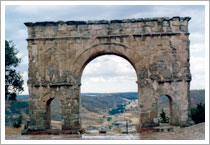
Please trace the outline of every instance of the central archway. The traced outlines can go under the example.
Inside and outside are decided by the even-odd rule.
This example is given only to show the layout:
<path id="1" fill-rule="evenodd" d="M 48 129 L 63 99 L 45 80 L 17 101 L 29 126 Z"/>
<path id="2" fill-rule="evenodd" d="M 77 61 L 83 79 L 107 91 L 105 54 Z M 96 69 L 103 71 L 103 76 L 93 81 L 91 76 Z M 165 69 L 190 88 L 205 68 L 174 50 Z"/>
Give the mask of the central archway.
<path id="1" fill-rule="evenodd" d="M 95 58 L 88 63 L 83 70 L 81 83 L 81 90 L 82 94 L 80 94 L 81 102 L 80 108 L 82 109 L 80 112 L 81 124 L 83 129 L 90 131 L 105 129 L 109 132 L 115 133 L 126 132 L 126 121 L 128 125 L 129 132 L 136 132 L 136 126 L 138 125 L 139 113 L 138 103 L 137 84 L 137 78 L 136 73 L 132 65 L 125 59 L 116 55 L 101 55 Z M 91 86 L 93 87 L 91 90 Z"/>
<path id="2" fill-rule="evenodd" d="M 125 59 L 126 60 L 132 65 L 135 71 L 137 77 L 137 81 L 136 81 L 138 88 L 138 107 L 140 111 L 139 104 L 140 106 L 140 86 L 141 82 L 139 80 L 139 69 L 136 68 L 143 68 L 144 64 L 140 63 L 143 58 L 136 54 L 136 53 L 135 49 L 132 49 L 125 45 L 119 43 L 115 43 L 109 42 L 107 43 L 101 43 L 95 44 L 85 49 L 85 51 L 78 56 L 77 55 L 77 59 L 73 62 L 73 72 L 77 77 L 78 75 L 79 87 L 78 93 L 79 95 L 79 102 L 81 98 L 80 94 L 81 86 L 81 79 L 83 71 L 87 64 L 92 60 L 98 57 L 105 55 L 113 55 L 118 56 Z M 141 118 L 139 118 L 138 127 L 138 129 L 141 125 Z M 81 123 L 81 119 L 78 121 Z M 81 124 L 80 125 L 81 128 Z"/>

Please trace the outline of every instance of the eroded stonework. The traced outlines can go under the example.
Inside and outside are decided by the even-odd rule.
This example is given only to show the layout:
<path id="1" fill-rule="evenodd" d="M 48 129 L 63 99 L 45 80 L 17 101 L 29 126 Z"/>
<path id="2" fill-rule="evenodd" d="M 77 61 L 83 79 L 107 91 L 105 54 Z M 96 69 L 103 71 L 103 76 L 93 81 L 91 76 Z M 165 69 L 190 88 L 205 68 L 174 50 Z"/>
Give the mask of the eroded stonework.
<path id="1" fill-rule="evenodd" d="M 88 63 L 95 58 L 102 55 L 111 54 L 120 56 L 128 60 L 133 66 L 136 72 L 137 76 L 139 108 L 139 128 L 148 127 L 154 125 L 154 118 L 157 118 L 157 105 L 158 97 L 164 94 L 168 96 L 170 100 L 170 108 L 171 112 L 170 121 L 171 125 L 187 125 L 190 121 L 190 114 L 189 110 L 190 104 L 189 88 L 191 79 L 189 59 L 189 40 L 188 25 L 189 17 L 175 17 L 171 18 L 157 18 L 135 19 L 114 20 L 108 21 L 104 20 L 94 21 L 69 21 L 25 23 L 28 28 L 29 71 L 29 80 L 28 80 L 30 99 L 30 120 L 28 128 L 32 131 L 36 131 L 45 130 L 50 128 L 50 113 L 49 106 L 53 98 L 58 98 L 62 105 L 62 130 L 68 130 L 76 132 L 81 130 L 80 111 L 80 95 L 81 77 L 83 70 Z"/>

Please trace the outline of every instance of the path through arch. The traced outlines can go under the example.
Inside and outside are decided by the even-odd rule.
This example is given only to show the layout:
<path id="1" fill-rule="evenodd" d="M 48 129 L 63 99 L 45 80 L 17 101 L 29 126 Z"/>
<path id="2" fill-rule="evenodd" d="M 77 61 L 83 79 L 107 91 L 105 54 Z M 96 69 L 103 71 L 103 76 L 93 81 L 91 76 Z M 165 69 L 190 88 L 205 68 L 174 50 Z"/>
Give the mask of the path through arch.
<path id="1" fill-rule="evenodd" d="M 109 132 L 117 133 L 121 133 L 126 131 L 126 121 L 128 122 L 128 126 L 129 132 L 134 132 L 138 123 L 138 99 L 137 88 L 138 88 L 136 83 L 137 79 L 136 73 L 132 65 L 128 61 L 121 57 L 114 55 L 101 55 L 103 56 L 96 57 L 85 66 L 82 76 L 81 93 L 81 120 L 82 128 L 87 129 L 87 131 L 93 131 L 100 130 L 101 128 L 105 129 Z M 114 114 L 110 113 L 111 111 L 113 112 L 117 110 L 119 111 L 119 106 L 123 107 L 122 108 L 123 112 Z M 127 93 L 131 91 L 133 93 Z M 126 93 L 121 95 L 120 93 Z"/>

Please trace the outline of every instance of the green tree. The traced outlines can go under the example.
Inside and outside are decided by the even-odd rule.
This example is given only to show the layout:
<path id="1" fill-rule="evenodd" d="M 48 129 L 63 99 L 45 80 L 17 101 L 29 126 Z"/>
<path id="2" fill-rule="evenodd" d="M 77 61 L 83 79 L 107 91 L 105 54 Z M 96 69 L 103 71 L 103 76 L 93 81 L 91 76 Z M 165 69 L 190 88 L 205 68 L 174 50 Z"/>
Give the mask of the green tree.
<path id="1" fill-rule="evenodd" d="M 201 103 L 197 104 L 197 107 L 195 108 L 191 108 L 191 113 L 192 119 L 195 123 L 196 124 L 203 122 L 205 122 L 205 104 Z"/>
<path id="2" fill-rule="evenodd" d="M 13 122 L 13 126 L 14 128 L 18 128 L 21 127 L 23 117 L 21 116 L 23 115 L 19 115 L 18 119 Z"/>
<path id="3" fill-rule="evenodd" d="M 107 117 L 107 121 L 111 121 L 112 119 L 112 117 Z"/>
<path id="4" fill-rule="evenodd" d="M 16 56 L 18 52 L 16 48 L 15 47 L 14 43 L 11 41 L 7 41 L 6 39 L 5 44 L 5 94 L 6 100 L 16 100 L 16 95 L 24 90 L 23 87 L 23 81 L 22 77 L 15 69 L 18 65 L 20 63 L 21 59 L 17 58 L 17 56 Z"/>
<path id="5" fill-rule="evenodd" d="M 166 114 L 162 108 L 162 110 L 160 114 L 161 122 L 164 123 L 169 123 L 169 117 L 166 116 Z"/>

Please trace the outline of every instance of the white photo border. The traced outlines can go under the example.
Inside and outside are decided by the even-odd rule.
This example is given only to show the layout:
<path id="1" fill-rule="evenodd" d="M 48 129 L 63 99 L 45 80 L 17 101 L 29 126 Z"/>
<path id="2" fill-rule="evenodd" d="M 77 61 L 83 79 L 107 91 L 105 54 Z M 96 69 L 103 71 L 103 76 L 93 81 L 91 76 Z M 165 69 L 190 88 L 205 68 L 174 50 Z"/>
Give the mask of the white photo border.
<path id="1" fill-rule="evenodd" d="M 168 143 L 175 144 L 205 144 L 209 143 L 209 86 L 209 1 L 51 1 L 49 4 L 49 1 L 1 1 L 1 58 L 1 70 L 5 70 L 5 48 L 4 50 L 5 44 L 5 6 L 8 5 L 205 5 L 205 97 L 205 114 L 206 118 L 205 123 L 205 140 L 5 140 L 5 84 L 5 71 L 1 71 L 1 143 L 4 144 L 62 144 L 118 144 L 170 144 Z"/>

